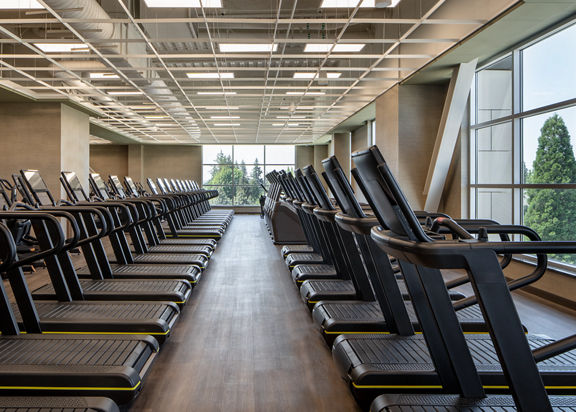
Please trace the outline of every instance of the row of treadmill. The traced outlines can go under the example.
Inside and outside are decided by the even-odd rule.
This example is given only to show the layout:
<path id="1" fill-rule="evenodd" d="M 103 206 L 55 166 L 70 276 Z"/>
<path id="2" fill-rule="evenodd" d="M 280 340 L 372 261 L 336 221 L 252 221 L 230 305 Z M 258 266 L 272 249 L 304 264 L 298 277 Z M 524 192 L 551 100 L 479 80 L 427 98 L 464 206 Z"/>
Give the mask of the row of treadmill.
<path id="1" fill-rule="evenodd" d="M 0 180 L 0 270 L 5 281 L 0 283 L 0 410 L 119 411 L 119 406 L 127 407 L 143 388 L 145 377 L 162 345 L 169 337 L 233 215 L 232 210 L 212 210 L 208 201 L 218 195 L 217 191 L 204 190 L 191 180 L 147 179 L 148 189 L 126 177 L 123 183 L 113 175 L 107 182 L 98 174 L 90 174 L 90 189 L 86 191 L 75 172 L 62 172 L 60 180 L 68 198 L 57 202 L 37 170 L 23 170 L 9 180 Z M 30 276 L 24 275 L 23 268 L 42 259 L 51 281 L 36 290 L 29 289 Z M 5 289 L 8 283 L 13 297 Z"/>
<path id="2" fill-rule="evenodd" d="M 359 203 L 343 170 L 334 156 L 324 160 L 320 177 L 311 165 L 292 173 L 280 172 L 276 177 L 284 193 L 282 201 L 296 209 L 307 239 L 307 245 L 284 245 L 282 254 L 302 299 L 311 311 L 313 319 L 332 351 L 334 362 L 359 404 L 373 411 L 527 411 L 576 410 L 576 369 L 576 334 L 556 341 L 542 335 L 532 335 L 521 322 L 510 292 L 529 285 L 544 276 L 549 253 L 576 253 L 576 242 L 545 242 L 528 226 L 502 225 L 490 220 L 455 220 L 446 215 L 413 211 L 380 151 L 374 146 L 351 156 L 355 166 L 351 174 L 368 204 Z M 503 271 L 517 254 L 535 255 L 538 262 L 520 277 L 508 281 Z M 468 285 L 471 291 L 467 296 L 457 291 L 457 287 Z M 331 199 L 325 187 L 333 194 Z"/>

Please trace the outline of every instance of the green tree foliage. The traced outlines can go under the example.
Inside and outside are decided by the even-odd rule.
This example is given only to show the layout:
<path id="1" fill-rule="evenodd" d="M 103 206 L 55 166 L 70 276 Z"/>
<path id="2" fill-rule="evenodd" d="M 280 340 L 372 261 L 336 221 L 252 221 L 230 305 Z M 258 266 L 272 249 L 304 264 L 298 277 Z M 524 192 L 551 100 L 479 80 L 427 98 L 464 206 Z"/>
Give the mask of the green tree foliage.
<path id="1" fill-rule="evenodd" d="M 541 130 L 541 134 L 538 140 L 538 148 L 532 170 L 526 172 L 526 183 L 533 184 L 555 184 L 576 183 L 576 162 L 568 130 L 562 118 L 556 114 L 546 120 Z M 527 206 L 524 218 L 524 223 L 534 229 L 545 240 L 576 240 L 576 190 L 564 189 L 528 189 L 526 194 L 527 198 Z M 562 255 L 551 257 L 557 260 L 561 260 L 576 264 L 576 257 Z"/>
<path id="2" fill-rule="evenodd" d="M 210 180 L 205 183 L 205 185 L 218 186 L 219 195 L 216 200 L 218 204 L 227 205 L 237 204 L 240 205 L 257 205 L 262 191 L 260 184 L 264 184 L 263 171 L 257 158 L 255 159 L 253 168 L 249 174 L 244 160 L 240 164 L 232 162 L 232 156 L 224 155 L 221 151 L 216 157 L 216 165 L 212 167 Z"/>

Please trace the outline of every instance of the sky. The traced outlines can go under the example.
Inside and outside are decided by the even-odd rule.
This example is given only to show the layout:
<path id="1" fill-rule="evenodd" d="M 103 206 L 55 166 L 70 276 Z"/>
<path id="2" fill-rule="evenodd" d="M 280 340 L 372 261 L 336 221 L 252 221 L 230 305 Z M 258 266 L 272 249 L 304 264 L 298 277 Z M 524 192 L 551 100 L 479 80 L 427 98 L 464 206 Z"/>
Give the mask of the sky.
<path id="1" fill-rule="evenodd" d="M 576 98 L 576 24 L 527 48 L 523 52 L 523 111 L 566 100 Z M 569 108 L 524 119 L 523 126 L 524 162 L 530 170 L 535 158 L 540 130 L 545 120 L 556 113 L 563 118 L 570 134 L 573 147 L 576 147 L 576 107 Z"/>

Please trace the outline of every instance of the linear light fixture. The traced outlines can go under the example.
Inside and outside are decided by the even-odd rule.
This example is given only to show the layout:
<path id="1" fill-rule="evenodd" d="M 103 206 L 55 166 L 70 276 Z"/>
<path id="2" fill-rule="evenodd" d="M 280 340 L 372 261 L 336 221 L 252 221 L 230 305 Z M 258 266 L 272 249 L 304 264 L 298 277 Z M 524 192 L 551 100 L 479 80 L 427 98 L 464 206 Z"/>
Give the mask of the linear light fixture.
<path id="1" fill-rule="evenodd" d="M 278 45 L 274 43 L 219 43 L 219 48 L 220 52 L 224 53 L 245 52 L 277 52 Z"/>
<path id="2" fill-rule="evenodd" d="M 141 91 L 111 91 L 107 93 L 110 95 L 119 96 L 142 95 L 143 94 L 145 94 Z"/>
<path id="3" fill-rule="evenodd" d="M 365 44 L 357 43 L 342 43 L 340 44 L 336 44 L 332 50 L 332 52 L 358 52 L 362 50 L 365 46 Z M 304 52 L 329 52 L 332 47 L 332 44 L 326 43 L 310 43 L 305 46 Z"/>
<path id="4" fill-rule="evenodd" d="M 146 115 L 148 116 L 143 116 L 147 119 L 164 119 L 168 117 L 169 116 L 163 115 Z"/>
<path id="5" fill-rule="evenodd" d="M 306 95 L 325 95 L 325 92 L 312 92 L 308 91 L 310 92 L 286 92 L 287 95 L 301 96 Z"/>
<path id="6" fill-rule="evenodd" d="M 214 126 L 217 127 L 231 127 L 240 126 L 240 124 L 238 123 L 215 123 Z"/>
<path id="7" fill-rule="evenodd" d="M 301 126 L 297 123 L 273 123 L 273 126 L 278 127 L 283 127 L 285 125 L 289 127 L 294 127 Z"/>
<path id="8" fill-rule="evenodd" d="M 220 73 L 214 72 L 199 72 L 197 73 L 186 73 L 187 77 L 191 79 L 233 79 L 235 76 L 233 72 Z"/>
<path id="9" fill-rule="evenodd" d="M 97 80 L 110 80 L 119 79 L 119 77 L 117 74 L 111 73 L 90 73 L 90 79 Z"/>
<path id="10" fill-rule="evenodd" d="M 240 119 L 240 116 L 211 116 L 211 119 Z"/>
<path id="11" fill-rule="evenodd" d="M 318 75 L 314 72 L 295 72 L 293 76 L 294 79 L 307 79 L 318 78 Z M 342 73 L 338 72 L 330 72 L 326 73 L 326 78 L 331 79 L 338 78 L 340 77 Z"/>
<path id="12" fill-rule="evenodd" d="M 44 9 L 44 6 L 43 6 L 35 0 L 2 0 L 0 3 L 0 9 Z"/>
<path id="13" fill-rule="evenodd" d="M 203 109 L 208 110 L 239 110 L 239 107 L 235 106 L 204 106 Z"/>
<path id="14" fill-rule="evenodd" d="M 67 52 L 89 52 L 89 47 L 82 43 L 34 43 L 35 46 L 41 50 L 46 53 Z"/>
<path id="15" fill-rule="evenodd" d="M 200 4 L 200 0 L 145 0 L 146 5 L 150 8 L 198 8 L 202 7 L 207 8 L 221 8 L 222 4 L 221 0 L 202 0 L 202 4 Z"/>
<path id="16" fill-rule="evenodd" d="M 359 0 L 323 0 L 320 8 L 355 8 L 357 5 Z M 401 0 L 364 0 L 360 6 L 360 8 L 391 8 L 396 6 Z"/>
<path id="17" fill-rule="evenodd" d="M 234 92 L 218 92 L 214 91 L 216 92 L 197 92 L 198 95 L 235 95 L 238 93 Z"/>
<path id="18" fill-rule="evenodd" d="M 290 116 L 284 115 L 286 116 L 276 116 L 276 118 L 281 119 L 304 119 L 307 117 L 305 116 Z"/>

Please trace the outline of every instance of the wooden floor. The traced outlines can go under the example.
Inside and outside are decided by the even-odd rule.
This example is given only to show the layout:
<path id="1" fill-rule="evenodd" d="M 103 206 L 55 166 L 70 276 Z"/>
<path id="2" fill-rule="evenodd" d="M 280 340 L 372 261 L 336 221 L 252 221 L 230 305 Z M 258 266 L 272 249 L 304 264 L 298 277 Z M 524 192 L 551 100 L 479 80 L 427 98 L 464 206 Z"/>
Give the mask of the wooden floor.
<path id="1" fill-rule="evenodd" d="M 279 247 L 273 245 L 261 220 L 255 215 L 236 215 L 211 260 L 210 264 L 168 341 L 164 345 L 144 383 L 143 392 L 131 406 L 130 411 L 296 411 L 355 411 L 359 410 L 333 363 L 330 351 L 322 339 L 290 278 L 289 272 L 280 256 Z M 523 322 L 532 333 L 545 334 L 556 338 L 572 334 L 576 329 L 576 312 L 529 295 L 514 293 Z M 38 287 L 48 281 L 47 275 L 42 271 L 28 277 L 31 287 Z"/>
<path id="2" fill-rule="evenodd" d="M 308 311 L 301 301 L 277 247 L 273 246 L 258 215 L 236 215 L 220 243 L 190 303 L 184 309 L 181 318 L 168 342 L 164 346 L 146 380 L 142 394 L 133 404 L 131 411 L 339 411 L 354 411 L 359 410 L 333 364 L 330 351 L 315 328 Z"/>

